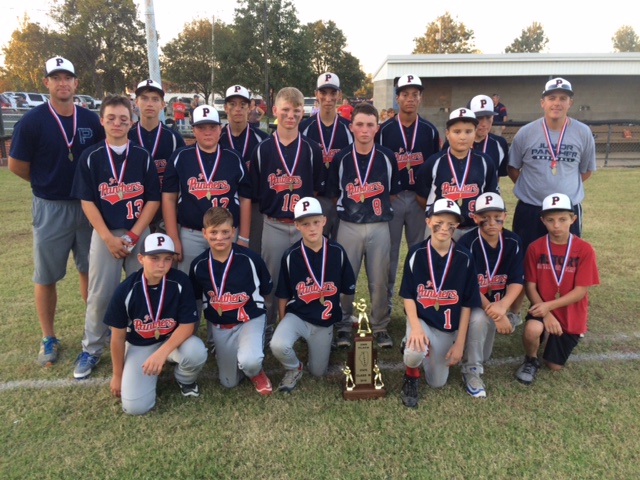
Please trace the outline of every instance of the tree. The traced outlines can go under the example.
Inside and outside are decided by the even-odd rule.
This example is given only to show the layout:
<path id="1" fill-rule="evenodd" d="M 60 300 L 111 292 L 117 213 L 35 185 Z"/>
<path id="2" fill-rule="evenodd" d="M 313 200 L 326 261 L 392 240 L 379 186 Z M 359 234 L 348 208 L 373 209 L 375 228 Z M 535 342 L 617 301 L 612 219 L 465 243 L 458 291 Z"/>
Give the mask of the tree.
<path id="1" fill-rule="evenodd" d="M 543 25 L 537 22 L 533 22 L 530 26 L 522 30 L 520 37 L 513 40 L 510 46 L 505 48 L 505 53 L 539 53 L 544 50 L 549 41 L 544 31 Z"/>
<path id="2" fill-rule="evenodd" d="M 132 0 L 61 0 L 52 7 L 50 15 L 59 26 L 59 30 L 65 39 L 64 55 L 74 63 L 80 80 L 81 88 L 86 89 L 88 85 L 93 85 L 93 93 L 101 97 L 104 92 L 124 92 L 127 87 L 132 88 L 143 78 L 147 78 L 149 74 L 146 58 L 146 46 L 143 23 L 137 20 L 136 7 Z"/>
<path id="3" fill-rule="evenodd" d="M 44 75 L 44 65 L 46 60 L 58 54 L 62 44 L 60 35 L 41 27 L 38 23 L 29 22 L 29 17 L 25 15 L 18 28 L 12 33 L 10 42 L 3 49 L 5 67 L 0 69 L 4 79 L 11 86 L 10 90 L 29 91 L 40 91 L 44 89 L 42 82 Z"/>
<path id="4" fill-rule="evenodd" d="M 315 79 L 321 74 L 329 71 L 337 74 L 341 82 L 341 87 L 345 95 L 350 96 L 362 85 L 366 78 L 358 59 L 345 50 L 347 41 L 346 37 L 333 21 L 324 22 L 320 20 L 307 24 L 305 28 L 311 54 L 310 63 L 314 78 L 307 87 L 308 92 L 314 91 L 316 86 Z"/>
<path id="5" fill-rule="evenodd" d="M 617 30 L 612 38 L 613 45 L 615 52 L 640 52 L 640 39 L 633 28 L 632 26 L 624 25 Z"/>
<path id="6" fill-rule="evenodd" d="M 354 95 L 359 98 L 369 99 L 373 98 L 373 76 L 369 72 L 366 76 L 365 80 L 362 84 L 360 88 L 354 92 Z"/>
<path id="7" fill-rule="evenodd" d="M 270 92 L 265 92 L 269 96 L 284 86 L 299 85 L 309 85 L 313 76 L 309 60 L 310 56 L 309 44 L 297 16 L 297 12 L 291 0 L 240 0 L 236 9 L 233 27 L 236 41 L 235 53 L 231 57 L 232 64 L 238 67 L 238 75 L 235 82 L 242 84 L 254 92 L 261 92 L 264 96 L 265 62 L 265 25 L 267 33 L 266 50 L 269 67 L 268 73 Z M 266 25 L 262 18 L 266 15 Z"/>
<path id="8" fill-rule="evenodd" d="M 215 23 L 214 42 L 212 42 L 212 22 L 208 19 L 198 19 L 186 24 L 177 38 L 167 43 L 163 48 L 162 64 L 166 79 L 176 84 L 184 91 L 195 92 L 202 94 L 206 100 L 214 92 L 223 95 L 225 87 L 237 82 L 234 79 L 237 66 L 233 64 L 229 57 L 230 53 L 235 47 L 232 28 L 220 21 Z M 214 67 L 214 76 L 212 85 L 212 67 Z"/>
<path id="9" fill-rule="evenodd" d="M 435 20 L 427 25 L 425 34 L 421 37 L 414 37 L 415 47 L 412 53 L 416 54 L 459 53 L 477 53 L 475 46 L 475 40 L 473 30 L 467 28 L 464 23 L 458 22 L 452 18 L 451 14 L 447 11 Z"/>

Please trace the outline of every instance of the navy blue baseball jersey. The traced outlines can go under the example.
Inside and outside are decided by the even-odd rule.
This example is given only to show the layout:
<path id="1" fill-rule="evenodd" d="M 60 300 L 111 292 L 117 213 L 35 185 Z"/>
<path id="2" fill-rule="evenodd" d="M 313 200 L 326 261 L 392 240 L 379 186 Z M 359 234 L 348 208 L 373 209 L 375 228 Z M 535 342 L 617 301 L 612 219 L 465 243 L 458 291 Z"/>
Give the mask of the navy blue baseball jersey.
<path id="1" fill-rule="evenodd" d="M 72 195 L 78 199 L 92 202 L 96 205 L 106 225 L 110 230 L 119 229 L 131 229 L 137 220 L 145 204 L 150 201 L 161 201 L 161 195 L 157 171 L 148 152 L 143 148 L 130 142 L 122 154 L 118 154 L 112 150 L 103 141 L 82 153 L 72 187 Z"/>
<path id="2" fill-rule="evenodd" d="M 474 142 L 473 149 L 476 152 L 485 154 L 494 160 L 494 166 L 499 177 L 506 177 L 508 174 L 508 143 L 504 137 L 489 133 L 485 139 L 479 142 Z M 445 141 L 441 150 L 446 151 L 449 147 L 448 141 Z"/>
<path id="3" fill-rule="evenodd" d="M 476 266 L 478 284 L 481 292 L 491 302 L 500 301 L 506 293 L 507 286 L 511 284 L 524 284 L 524 254 L 519 236 L 509 230 L 503 229 L 502 234 L 502 246 L 499 242 L 495 248 L 488 244 L 481 236 L 478 229 L 473 229 L 460 238 L 458 245 L 465 247 L 471 252 Z"/>
<path id="4" fill-rule="evenodd" d="M 409 127 L 404 127 L 400 122 L 398 115 L 382 124 L 376 136 L 376 143 L 385 146 L 394 152 L 397 164 L 401 186 L 401 190 L 416 191 L 415 180 L 415 175 L 419 166 L 423 164 L 425 160 L 440 150 L 440 140 L 438 131 L 433 124 L 419 116 Z"/>
<path id="5" fill-rule="evenodd" d="M 131 275 L 118 286 L 108 306 L 103 321 L 107 325 L 120 329 L 127 328 L 126 341 L 133 345 L 146 346 L 165 341 L 180 324 L 194 324 L 197 320 L 197 308 L 191 284 L 187 275 L 177 269 L 171 268 L 164 278 L 164 299 L 162 304 L 163 282 L 152 286 L 146 285 L 148 297 L 145 296 L 145 285 L 142 278 L 144 274 L 142 269 Z M 148 312 L 150 305 L 152 312 Z"/>
<path id="6" fill-rule="evenodd" d="M 178 222 L 182 227 L 199 230 L 203 228 L 202 220 L 205 213 L 210 207 L 221 207 L 226 208 L 232 213 L 234 220 L 234 226 L 238 227 L 240 219 L 240 197 L 249 199 L 252 197 L 249 176 L 239 152 L 218 146 L 215 153 L 208 153 L 201 151 L 195 143 L 180 149 L 173 154 L 168 162 L 162 189 L 163 193 L 178 193 L 177 218 Z"/>
<path id="7" fill-rule="evenodd" d="M 410 248 L 406 258 L 401 286 L 399 294 L 402 298 L 414 300 L 416 304 L 418 317 L 426 322 L 429 326 L 442 331 L 456 331 L 459 327 L 460 316 L 462 307 L 481 307 L 480 291 L 478 287 L 475 265 L 471 254 L 467 249 L 452 242 L 452 248 L 448 254 L 443 257 L 429 244 L 430 238 Z M 432 268 L 429 267 L 429 259 L 427 248 L 431 253 Z M 431 273 L 431 269 L 435 278 L 435 285 Z"/>
<path id="8" fill-rule="evenodd" d="M 353 143 L 353 136 L 349 128 L 351 122 L 345 118 L 337 115 L 332 125 L 326 126 L 321 120 L 318 113 L 301 122 L 299 129 L 302 134 L 308 138 L 318 143 L 322 149 L 324 168 L 327 173 L 333 158 L 339 151 Z"/>
<path id="9" fill-rule="evenodd" d="M 236 137 L 232 133 L 228 124 L 222 130 L 219 141 L 219 145 L 236 151 L 240 153 L 248 170 L 252 153 L 260 142 L 269 137 L 269 135 L 260 129 L 248 125 L 242 133 Z"/>
<path id="10" fill-rule="evenodd" d="M 295 243 L 283 255 L 276 292 L 276 296 L 287 300 L 286 311 L 291 313 L 312 324 L 319 326 L 330 326 L 342 319 L 342 312 L 340 302 L 340 294 L 355 295 L 355 277 L 352 267 L 342 246 L 334 241 L 325 239 L 323 247 L 320 251 L 316 252 L 304 246 L 303 239 Z M 324 265 L 324 279 L 322 276 Z"/>
<path id="11" fill-rule="evenodd" d="M 178 149 L 185 146 L 184 138 L 178 132 L 168 127 L 162 123 L 157 127 L 149 131 L 141 127 L 138 121 L 130 130 L 128 134 L 129 140 L 145 148 L 151 155 L 158 172 L 158 177 L 162 188 L 163 178 L 167 163 L 172 153 Z"/>
<path id="12" fill-rule="evenodd" d="M 449 150 L 445 150 L 431 156 L 419 169 L 416 175 L 416 194 L 426 199 L 428 207 L 438 199 L 445 198 L 458 202 L 464 221 L 459 227 L 471 227 L 476 225 L 470 215 L 474 211 L 475 201 L 478 196 L 486 192 L 497 192 L 497 176 L 493 160 L 484 154 L 478 153 L 471 150 L 469 156 L 461 159 L 449 154 Z"/>
<path id="13" fill-rule="evenodd" d="M 210 322 L 216 324 L 232 325 L 248 321 L 266 313 L 264 297 L 271 293 L 273 285 L 270 275 L 264 262 L 260 256 L 251 250 L 235 243 L 228 258 L 225 262 L 216 261 L 210 254 L 210 249 L 205 250 L 202 254 L 195 258 L 190 267 L 190 277 L 197 300 L 202 298 L 205 318 Z"/>
<path id="14" fill-rule="evenodd" d="M 297 139 L 285 147 L 279 141 L 276 133 L 259 144 L 254 151 L 251 159 L 250 170 L 253 197 L 258 200 L 260 212 L 270 217 L 281 219 L 293 219 L 295 205 L 300 198 L 311 196 L 316 192 L 321 192 L 325 191 L 322 156 L 322 152 L 318 144 L 299 134 Z"/>
<path id="15" fill-rule="evenodd" d="M 88 109 L 75 107 L 76 118 L 74 131 L 74 116 L 58 116 L 46 103 L 26 112 L 14 128 L 9 155 L 14 159 L 30 163 L 30 182 L 34 196 L 50 200 L 70 200 L 74 198 L 71 192 L 73 180 L 81 153 L 87 148 L 97 143 L 105 138 L 104 130 L 97 115 Z M 73 144 L 68 148 L 67 140 Z M 60 128 L 60 124 L 64 130 L 64 136 Z M 59 125 L 56 118 L 60 120 Z"/>
<path id="16" fill-rule="evenodd" d="M 393 217 L 390 196 L 398 194 L 401 190 L 397 167 L 393 152 L 386 148 L 376 144 L 369 154 L 363 155 L 356 153 L 353 145 L 342 150 L 334 157 L 327 185 L 327 196 L 337 197 L 337 210 L 339 218 L 354 223 L 370 223 L 390 221 Z"/>

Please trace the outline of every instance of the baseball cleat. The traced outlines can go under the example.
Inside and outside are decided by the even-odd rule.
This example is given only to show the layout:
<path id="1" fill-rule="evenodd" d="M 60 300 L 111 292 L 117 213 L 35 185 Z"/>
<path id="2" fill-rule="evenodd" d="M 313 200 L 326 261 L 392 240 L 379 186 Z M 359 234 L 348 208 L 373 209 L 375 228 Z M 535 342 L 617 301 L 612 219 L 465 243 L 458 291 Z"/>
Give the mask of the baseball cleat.
<path id="1" fill-rule="evenodd" d="M 258 374 L 250 378 L 250 379 L 254 386 L 257 392 L 263 395 L 268 395 L 272 393 L 272 386 L 271 382 L 262 369 Z"/>
<path id="2" fill-rule="evenodd" d="M 100 357 L 93 355 L 83 351 L 77 356 L 75 363 L 74 374 L 74 378 L 79 379 L 84 379 L 91 375 L 93 369 L 100 362 Z"/>
<path id="3" fill-rule="evenodd" d="M 197 383 L 196 382 L 189 384 L 185 384 L 178 382 L 177 382 L 180 388 L 181 394 L 186 397 L 198 397 L 200 394 L 199 387 Z"/>
<path id="4" fill-rule="evenodd" d="M 298 382 L 303 376 L 302 363 L 300 363 L 298 368 L 289 370 L 287 370 L 285 374 L 278 387 L 279 391 L 287 393 L 292 391 L 296 386 Z"/>
<path id="5" fill-rule="evenodd" d="M 38 357 L 38 363 L 42 366 L 50 366 L 57 362 L 58 356 L 59 340 L 55 337 L 51 336 L 43 337 L 41 344 Z"/>
<path id="6" fill-rule="evenodd" d="M 407 407 L 413 408 L 417 407 L 418 401 L 418 389 L 419 377 L 412 377 L 405 374 L 404 381 L 401 392 L 401 397 L 403 404 Z"/>
<path id="7" fill-rule="evenodd" d="M 475 368 L 470 368 L 469 372 L 463 373 L 463 379 L 465 383 L 467 393 L 475 398 L 486 398 L 486 392 L 484 384 L 479 374 Z"/>

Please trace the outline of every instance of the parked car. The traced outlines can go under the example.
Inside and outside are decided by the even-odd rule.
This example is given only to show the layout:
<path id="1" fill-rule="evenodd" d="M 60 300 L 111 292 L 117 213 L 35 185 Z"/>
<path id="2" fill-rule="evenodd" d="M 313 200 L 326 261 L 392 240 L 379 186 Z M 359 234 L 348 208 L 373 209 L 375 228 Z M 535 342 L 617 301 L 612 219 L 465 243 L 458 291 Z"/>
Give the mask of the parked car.
<path id="1" fill-rule="evenodd" d="M 17 104 L 15 99 L 13 96 L 2 94 L 0 94 L 0 107 L 3 108 L 11 109 L 15 109 L 17 108 Z"/>
<path id="2" fill-rule="evenodd" d="M 304 100 L 304 107 L 303 105 L 304 113 L 303 115 L 305 118 L 310 116 L 313 109 L 316 98 L 314 97 L 305 97 Z"/>
<path id="3" fill-rule="evenodd" d="M 86 105 L 87 108 L 94 110 L 100 108 L 102 102 L 89 95 L 77 95 Z"/>
<path id="4" fill-rule="evenodd" d="M 10 94 L 16 99 L 16 103 L 18 108 L 32 108 L 47 102 L 48 100 L 45 94 L 40 93 L 26 92 L 5 92 L 5 94 Z"/>

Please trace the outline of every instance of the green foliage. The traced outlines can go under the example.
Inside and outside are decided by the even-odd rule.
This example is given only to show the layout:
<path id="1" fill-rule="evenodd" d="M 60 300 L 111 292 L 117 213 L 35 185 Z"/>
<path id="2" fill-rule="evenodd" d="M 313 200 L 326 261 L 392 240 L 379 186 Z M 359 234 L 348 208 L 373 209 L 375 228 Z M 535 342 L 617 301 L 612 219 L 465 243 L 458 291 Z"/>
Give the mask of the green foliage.
<path id="1" fill-rule="evenodd" d="M 50 16 L 58 24 L 59 30 L 64 39 L 64 52 L 61 53 L 74 63 L 80 82 L 80 88 L 86 90 L 92 84 L 94 94 L 100 96 L 107 92 L 123 92 L 127 88 L 132 89 L 141 79 L 148 77 L 148 64 L 146 58 L 146 45 L 144 31 L 144 24 L 136 19 L 136 7 L 132 0 L 58 0 L 51 9 Z"/>
<path id="2" fill-rule="evenodd" d="M 612 38 L 613 47 L 616 52 L 640 52 L 640 38 L 632 27 L 628 25 L 624 25 L 617 30 Z"/>
<path id="3" fill-rule="evenodd" d="M 44 76 L 44 65 L 47 59 L 59 54 L 62 43 L 60 35 L 42 27 L 37 23 L 30 22 L 26 14 L 18 27 L 12 34 L 9 43 L 2 49 L 4 57 L 4 68 L 0 67 L 0 71 L 7 84 L 11 86 L 10 90 L 27 91 L 44 91 L 42 80 Z"/>
<path id="4" fill-rule="evenodd" d="M 454 19 L 448 11 L 427 25 L 426 31 L 423 36 L 414 38 L 415 47 L 412 53 L 417 54 L 478 53 L 475 47 L 474 31 L 467 28 L 463 22 L 459 22 Z"/>
<path id="5" fill-rule="evenodd" d="M 354 92 L 354 95 L 359 98 L 364 98 L 369 99 L 373 98 L 373 75 L 368 72 L 364 81 L 359 89 Z"/>
<path id="6" fill-rule="evenodd" d="M 520 37 L 515 39 L 511 44 L 511 45 L 505 48 L 505 53 L 537 53 L 542 52 L 548 43 L 549 40 L 544 31 L 543 25 L 537 22 L 533 22 L 530 26 L 522 30 Z"/>

